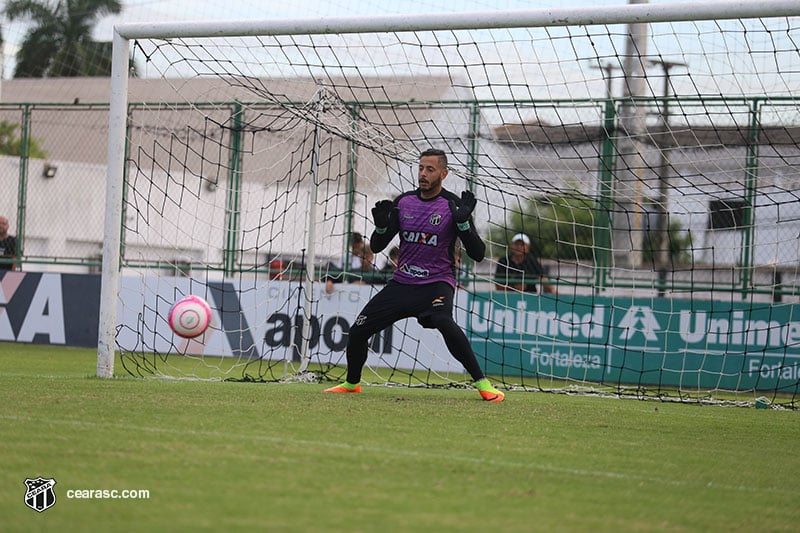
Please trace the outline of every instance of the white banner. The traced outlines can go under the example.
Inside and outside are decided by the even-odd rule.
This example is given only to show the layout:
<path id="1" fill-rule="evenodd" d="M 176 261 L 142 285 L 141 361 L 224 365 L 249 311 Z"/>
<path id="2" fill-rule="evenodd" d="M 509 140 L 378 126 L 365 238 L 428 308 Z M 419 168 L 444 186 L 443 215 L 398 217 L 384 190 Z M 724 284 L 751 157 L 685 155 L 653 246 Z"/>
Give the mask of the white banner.
<path id="1" fill-rule="evenodd" d="M 309 353 L 313 362 L 345 365 L 346 334 L 359 311 L 382 286 L 338 283 L 330 294 L 325 293 L 323 284 L 315 285 L 312 301 L 310 321 L 304 318 L 306 303 L 299 283 L 275 280 L 251 282 L 232 280 L 202 282 L 184 277 L 128 277 L 121 278 L 118 321 L 121 325 L 117 338 L 120 349 L 132 351 L 147 349 L 162 353 L 180 353 L 279 360 L 291 360 L 302 342 L 301 330 L 305 326 L 310 336 Z M 463 367 L 451 356 L 438 331 L 422 329 L 414 319 L 398 321 L 394 327 L 373 337 L 367 364 L 376 367 L 388 367 L 400 369 L 426 368 L 439 372 L 463 373 Z M 190 340 L 182 339 L 173 334 L 167 323 L 167 313 L 173 302 L 190 293 L 206 298 L 212 309 L 211 325 L 203 336 Z"/>

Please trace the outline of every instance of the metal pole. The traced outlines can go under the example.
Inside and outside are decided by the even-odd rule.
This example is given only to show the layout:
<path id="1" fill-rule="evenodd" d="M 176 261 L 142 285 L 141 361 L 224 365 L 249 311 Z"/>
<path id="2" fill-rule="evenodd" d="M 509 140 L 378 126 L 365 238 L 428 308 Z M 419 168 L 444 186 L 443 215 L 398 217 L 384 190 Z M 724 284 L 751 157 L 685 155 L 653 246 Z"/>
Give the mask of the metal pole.
<path id="1" fill-rule="evenodd" d="M 17 240 L 16 253 L 17 269 L 22 271 L 22 265 L 21 258 L 25 249 L 26 233 L 27 211 L 27 190 L 29 178 L 30 144 L 31 109 L 29 104 L 25 104 L 23 108 L 21 130 L 21 146 L 19 176 L 18 195 L 17 218 Z"/>
<path id="2" fill-rule="evenodd" d="M 309 200 L 308 231 L 308 252 L 306 262 L 306 277 L 304 285 L 304 314 L 301 326 L 301 339 L 300 355 L 301 361 L 299 373 L 305 372 L 310 361 L 309 349 L 310 343 L 310 323 L 312 318 L 313 292 L 315 274 L 316 220 L 319 163 L 320 157 L 320 115 L 325 112 L 325 103 L 326 95 L 323 88 L 316 94 L 316 117 L 313 136 L 310 176 L 311 178 Z"/>
<path id="3" fill-rule="evenodd" d="M 341 257 L 343 257 L 342 268 L 344 275 L 349 274 L 352 261 L 352 252 L 351 241 L 353 233 L 357 183 L 357 145 L 356 140 L 358 136 L 358 123 L 360 111 L 357 105 L 350 106 L 351 129 L 352 137 L 349 143 L 349 150 L 347 178 L 347 211 L 345 235 Z"/>
<path id="4" fill-rule="evenodd" d="M 185 37 L 213 37 L 259 35 L 292 35 L 373 32 L 432 31 L 439 30 L 577 26 L 667 22 L 691 20 L 713 20 L 769 17 L 787 17 L 800 15 L 800 4 L 795 0 L 748 0 L 667 2 L 651 5 L 639 0 L 632 0 L 630 5 L 589 6 L 578 9 L 571 7 L 548 9 L 493 11 L 478 11 L 442 14 L 434 17 L 427 13 L 347 17 L 319 17 L 300 19 L 147 22 L 122 24 L 114 27 L 119 33 L 129 39 Z"/>
<path id="5" fill-rule="evenodd" d="M 645 116 L 645 108 L 640 99 L 645 93 L 646 86 L 644 60 L 647 50 L 648 23 L 638 22 L 629 24 L 625 52 L 625 60 L 623 65 L 625 86 L 624 95 L 619 115 L 620 120 L 621 138 L 619 142 L 619 154 L 622 164 L 618 165 L 615 175 L 613 192 L 615 208 L 612 219 L 612 247 L 615 266 L 635 268 L 641 264 L 642 252 L 642 198 L 643 180 L 646 164 L 643 154 L 646 149 L 641 140 L 646 129 Z M 643 4 L 648 0 L 628 0 L 632 4 Z"/>
<path id="6" fill-rule="evenodd" d="M 240 103 L 236 102 L 232 109 L 231 119 L 232 125 L 231 132 L 229 166 L 229 186 L 227 190 L 226 205 L 226 220 L 225 227 L 226 235 L 224 247 L 223 267 L 225 276 L 231 276 L 236 268 L 239 255 L 239 231 L 241 192 L 242 138 L 243 111 Z"/>
<path id="7" fill-rule="evenodd" d="M 751 120 L 748 138 L 747 153 L 745 203 L 742 225 L 743 239 L 740 262 L 742 267 L 741 292 L 742 299 L 747 298 L 752 276 L 754 247 L 755 215 L 755 203 L 758 183 L 759 161 L 759 131 L 761 126 L 760 115 L 761 104 L 758 98 L 753 98 L 750 112 Z"/>
<path id="8" fill-rule="evenodd" d="M 109 116 L 109 137 L 108 142 L 104 232 L 98 340 L 97 376 L 103 378 L 113 378 L 118 294 L 122 217 L 123 177 L 126 143 L 129 42 L 117 32 L 113 32 L 112 65 Z"/>
<path id="9" fill-rule="evenodd" d="M 669 118 L 670 114 L 670 97 L 674 94 L 670 79 L 670 70 L 676 67 L 686 67 L 686 63 L 657 60 L 649 60 L 650 64 L 659 66 L 663 69 L 664 75 L 662 110 L 661 114 L 662 122 L 662 131 L 661 140 L 658 144 L 659 150 L 659 164 L 657 173 L 659 181 L 658 212 L 657 231 L 659 238 L 659 248 L 655 256 L 656 265 L 660 269 L 665 269 L 670 262 L 668 212 L 670 163 L 669 154 L 672 144 Z"/>
<path id="10" fill-rule="evenodd" d="M 603 136 L 601 144 L 601 154 L 598 172 L 599 177 L 598 190 L 598 223 L 593 230 L 596 254 L 595 265 L 595 280 L 594 289 L 596 294 L 605 288 L 613 258 L 612 241 L 613 187 L 616 157 L 616 147 L 614 139 L 616 138 L 616 110 L 614 101 L 609 98 L 605 103 Z"/>
<path id="11" fill-rule="evenodd" d="M 606 99 L 610 99 L 613 98 L 613 71 L 622 68 L 618 65 L 615 65 L 609 62 L 609 63 L 595 65 L 591 63 L 590 68 L 601 71 L 603 78 L 605 82 L 606 92 Z"/>

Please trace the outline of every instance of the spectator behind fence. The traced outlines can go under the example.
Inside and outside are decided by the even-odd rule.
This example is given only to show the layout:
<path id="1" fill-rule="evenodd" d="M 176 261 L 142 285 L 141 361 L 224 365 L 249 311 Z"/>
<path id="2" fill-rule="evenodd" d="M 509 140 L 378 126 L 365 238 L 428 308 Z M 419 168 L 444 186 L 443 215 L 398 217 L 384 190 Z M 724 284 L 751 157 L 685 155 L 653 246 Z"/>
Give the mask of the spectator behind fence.
<path id="1" fill-rule="evenodd" d="M 17 251 L 17 244 L 16 237 L 8 233 L 9 225 L 8 219 L 4 216 L 0 216 L 0 257 L 6 261 L 0 262 L 0 270 L 15 270 L 17 265 L 12 261 L 16 259 Z"/>
<path id="2" fill-rule="evenodd" d="M 383 284 L 387 283 L 391 279 L 396 268 L 399 252 L 399 246 L 393 246 L 389 252 L 387 261 L 379 272 L 379 282 Z"/>
<path id="3" fill-rule="evenodd" d="M 380 281 L 380 272 L 374 262 L 375 255 L 370 246 L 369 242 L 365 241 L 361 251 L 360 260 L 361 264 L 359 269 L 355 272 L 359 275 L 353 279 L 353 283 L 359 283 L 372 284 Z"/>
<path id="4" fill-rule="evenodd" d="M 339 283 L 343 281 L 358 281 L 362 279 L 362 273 L 365 268 L 370 272 L 374 269 L 372 265 L 372 253 L 364 239 L 361 233 L 353 232 L 350 238 L 350 248 L 349 265 L 346 269 L 344 260 L 339 264 L 329 262 L 327 271 L 322 278 L 325 282 L 325 291 L 330 294 L 334 288 L 334 283 Z M 364 264 L 365 256 L 368 262 Z"/>
<path id="5" fill-rule="evenodd" d="M 520 233 L 513 236 L 510 242 L 510 253 L 498 261 L 495 276 L 495 285 L 497 290 L 512 290 L 537 293 L 536 283 L 546 279 L 545 271 L 539 260 L 530 251 L 530 240 L 527 235 Z M 542 283 L 542 293 L 555 293 L 553 287 L 548 284 Z"/>

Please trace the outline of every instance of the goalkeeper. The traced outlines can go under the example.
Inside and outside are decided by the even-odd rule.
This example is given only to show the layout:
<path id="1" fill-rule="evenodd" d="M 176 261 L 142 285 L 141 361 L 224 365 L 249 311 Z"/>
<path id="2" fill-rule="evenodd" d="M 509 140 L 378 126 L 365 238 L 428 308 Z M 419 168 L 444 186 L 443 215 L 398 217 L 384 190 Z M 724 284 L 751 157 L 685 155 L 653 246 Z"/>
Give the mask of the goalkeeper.
<path id="1" fill-rule="evenodd" d="M 437 329 L 442 335 L 448 349 L 470 374 L 482 399 L 493 402 L 503 401 L 504 393 L 493 387 L 482 371 L 466 336 L 453 318 L 453 303 L 456 285 L 455 242 L 460 239 L 470 257 L 479 263 L 484 258 L 485 246 L 474 226 L 471 215 L 477 201 L 471 191 L 463 191 L 460 197 L 443 188 L 442 184 L 448 173 L 446 154 L 442 150 L 428 149 L 419 156 L 418 189 L 400 194 L 394 201 L 384 200 L 377 202 L 372 210 L 375 228 L 369 242 L 375 253 L 381 252 L 399 233 L 400 241 L 397 267 L 389 283 L 365 305 L 350 330 L 347 347 L 347 379 L 345 383 L 325 390 L 325 392 L 356 393 L 361 391 L 360 385 L 362 369 L 367 359 L 369 337 L 402 319 L 415 316 L 422 327 Z"/>

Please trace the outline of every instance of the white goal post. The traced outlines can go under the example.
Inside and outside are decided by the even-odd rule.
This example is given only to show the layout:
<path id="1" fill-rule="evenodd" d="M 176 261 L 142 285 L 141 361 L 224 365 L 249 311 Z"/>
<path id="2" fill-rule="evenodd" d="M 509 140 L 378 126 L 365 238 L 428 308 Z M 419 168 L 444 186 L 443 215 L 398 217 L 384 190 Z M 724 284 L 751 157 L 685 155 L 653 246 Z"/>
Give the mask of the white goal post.
<path id="1" fill-rule="evenodd" d="M 323 176 L 315 176 L 321 165 L 330 165 L 335 156 L 327 154 L 328 161 L 322 162 L 321 134 L 347 139 L 350 147 L 342 150 L 342 165 L 347 167 L 340 176 L 353 172 L 357 166 L 354 146 L 365 147 L 397 163 L 397 170 L 387 165 L 387 174 L 403 174 L 414 149 L 427 143 L 460 135 L 452 144 L 463 148 L 456 158 L 463 169 L 457 172 L 458 185 L 475 187 L 476 177 L 485 179 L 486 184 L 479 184 L 483 203 L 490 203 L 481 214 L 490 219 L 481 227 L 492 255 L 491 264 L 477 275 L 478 297 L 467 296 L 460 319 L 471 324 L 471 332 L 486 332 L 486 339 L 476 341 L 486 345 L 484 358 L 495 372 L 509 379 L 504 384 L 525 389 L 538 387 L 541 379 L 584 382 L 577 373 L 584 372 L 584 377 L 601 367 L 610 381 L 616 380 L 612 388 L 637 381 L 639 376 L 654 371 L 646 365 L 631 371 L 610 355 L 602 364 L 592 353 L 592 343 L 607 342 L 622 353 L 651 351 L 648 328 L 662 317 L 660 307 L 665 292 L 685 299 L 687 292 L 696 292 L 675 281 L 681 274 L 693 284 L 698 271 L 687 266 L 697 257 L 708 263 L 712 271 L 719 265 L 730 265 L 728 257 L 740 254 L 732 259 L 735 280 L 725 281 L 731 289 L 766 296 L 768 290 L 754 287 L 752 265 L 758 266 L 760 259 L 753 258 L 767 246 L 752 240 L 746 231 L 732 237 L 741 241 L 723 247 L 720 240 L 731 235 L 714 231 L 722 218 L 738 228 L 750 225 L 760 200 L 757 198 L 758 148 L 771 130 L 757 126 L 748 128 L 748 117 L 757 117 L 760 101 L 772 101 L 773 91 L 777 97 L 789 99 L 788 107 L 794 111 L 798 104 L 783 92 L 791 93 L 795 82 L 793 71 L 781 72 L 780 57 L 798 55 L 797 49 L 766 50 L 764 63 L 776 63 L 764 78 L 775 77 L 755 90 L 741 89 L 741 93 L 723 94 L 723 89 L 709 95 L 698 87 L 697 93 L 674 97 L 670 94 L 670 69 L 687 66 L 658 49 L 644 57 L 632 29 L 638 25 L 800 17 L 800 3 L 797 0 L 765 0 L 757 3 L 749 0 L 621 4 L 619 6 L 273 20 L 129 23 L 114 26 L 107 166 L 100 316 L 98 332 L 97 377 L 112 377 L 120 327 L 121 277 L 125 242 L 126 174 L 133 158 L 128 152 L 131 146 L 131 97 L 130 98 L 132 43 L 146 39 L 165 43 L 165 49 L 171 41 L 202 42 L 204 39 L 256 38 L 256 47 L 281 48 L 279 57 L 288 64 L 305 53 L 293 50 L 314 47 L 303 40 L 306 36 L 349 36 L 362 34 L 414 35 L 406 42 L 398 38 L 399 47 L 419 48 L 429 45 L 427 32 L 447 32 L 456 41 L 458 31 L 505 30 L 506 44 L 514 50 L 518 45 L 516 30 L 545 29 L 544 39 L 569 41 L 573 38 L 586 46 L 596 35 L 591 28 L 603 28 L 597 32 L 610 42 L 621 34 L 627 49 L 593 54 L 589 43 L 589 52 L 578 56 L 578 60 L 594 63 L 585 68 L 603 72 L 600 80 L 609 84 L 606 94 L 584 96 L 591 91 L 576 92 L 576 97 L 562 98 L 544 88 L 547 98 L 539 98 L 532 87 L 511 79 L 502 69 L 524 69 L 536 64 L 536 58 L 519 58 L 520 65 L 504 65 L 499 47 L 495 51 L 500 58 L 487 57 L 486 63 L 469 65 L 486 77 L 461 86 L 450 70 L 446 53 L 420 52 L 418 57 L 402 50 L 398 53 L 415 66 L 429 67 L 432 64 L 439 68 L 437 72 L 455 88 L 443 98 L 420 102 L 418 93 L 400 102 L 401 113 L 393 106 L 399 101 L 398 93 L 386 92 L 379 77 L 381 68 L 388 71 L 396 67 L 389 60 L 380 67 L 355 74 L 356 86 L 346 86 L 346 98 L 335 95 L 326 101 L 326 92 L 303 96 L 303 104 L 285 102 L 287 107 L 298 105 L 289 114 L 292 120 L 307 120 L 310 167 L 305 170 L 311 175 L 307 220 L 293 221 L 292 224 L 308 224 L 304 242 L 296 243 L 296 249 L 303 251 L 302 277 L 306 284 L 300 306 L 305 318 L 297 324 L 303 371 L 308 363 L 309 336 L 304 328 L 311 328 L 313 307 L 320 303 L 312 299 L 312 284 L 320 282 L 319 242 L 327 237 L 314 232 L 328 211 L 316 213 L 317 194 L 323 195 Z M 699 211 L 693 205 L 678 215 L 681 222 L 710 231 L 700 247 L 688 237 L 690 260 L 680 264 L 670 260 L 667 191 L 653 186 L 652 195 L 642 201 L 642 184 L 658 182 L 658 187 L 669 187 L 679 194 L 682 187 L 692 188 L 686 195 L 687 202 L 696 202 L 700 191 L 710 190 L 707 184 L 683 183 L 674 168 L 694 168 L 691 161 L 669 162 L 670 154 L 678 155 L 685 138 L 687 153 L 699 147 L 703 150 L 737 144 L 741 136 L 746 161 L 735 170 L 746 177 L 737 177 L 734 185 L 721 185 L 722 193 L 713 192 L 716 203 L 725 212 L 706 224 L 705 219 L 698 223 Z M 546 220 L 556 226 L 554 240 L 562 247 L 572 245 L 574 261 L 553 250 L 553 267 L 564 274 L 550 277 L 565 280 L 559 297 L 539 309 L 539 315 L 527 308 L 534 301 L 518 293 L 500 297 L 495 294 L 495 282 L 491 278 L 497 259 L 510 247 L 510 236 L 523 229 L 530 234 L 535 230 L 531 219 Z M 262 60 L 262 56 L 244 47 L 239 52 L 232 49 L 237 45 L 224 45 L 231 49 L 231 58 L 214 58 L 214 53 L 192 43 L 181 49 L 196 56 L 178 58 L 189 63 L 195 59 L 200 66 L 193 74 L 197 78 L 222 78 L 212 67 L 205 72 L 203 62 L 229 62 L 236 77 L 255 86 L 260 82 L 249 72 L 250 65 Z M 448 106 L 462 105 L 469 110 L 452 112 L 466 116 L 463 122 L 470 131 L 454 133 L 428 116 L 413 131 L 403 129 L 409 117 L 416 120 L 414 112 L 408 110 L 417 105 L 449 109 Z M 330 82 L 347 84 L 347 81 L 331 81 L 335 76 L 327 72 L 327 62 L 343 60 L 339 72 L 359 68 L 348 63 L 350 51 L 347 41 L 341 45 L 341 50 L 331 51 L 324 46 L 310 53 L 306 70 L 297 69 Z M 223 126 L 223 136 L 233 131 L 255 134 L 266 131 L 273 132 L 276 121 L 290 120 L 284 116 L 265 125 L 259 122 L 261 110 L 253 103 L 255 123 L 232 124 L 246 114 L 240 108 L 239 98 L 219 105 L 232 107 L 228 118 L 211 118 Z M 573 209 L 592 197 L 592 209 L 598 209 L 587 221 L 573 220 L 567 235 L 557 212 L 544 210 L 561 201 Z M 611 328 L 612 319 L 619 328 L 629 327 L 647 337 L 641 346 L 617 339 L 601 339 L 602 332 L 595 330 L 596 323 L 604 322 Z M 635 302 L 627 308 L 625 316 L 614 316 L 613 305 L 589 307 L 579 296 L 613 296 L 615 289 Z M 571 151 L 561 152 L 547 162 L 548 168 L 522 168 L 536 158 L 540 145 L 561 147 L 576 144 Z M 478 123 L 482 109 L 494 120 L 490 127 L 493 142 L 498 141 L 491 152 L 480 152 L 473 145 L 488 135 Z M 642 82 L 646 60 L 663 69 L 663 76 L 649 88 L 646 96 L 635 85 Z M 699 327 L 701 317 L 677 309 L 665 322 L 681 322 L 681 328 Z M 510 345 L 519 346 L 518 358 L 525 361 L 506 366 L 496 361 L 496 354 L 509 352 L 500 345 L 508 341 Z M 583 333 L 589 339 L 587 354 L 573 352 L 569 341 L 563 339 Z M 589 108 L 598 118 L 596 128 L 591 131 L 572 116 Z M 575 244 L 570 239 L 582 232 L 590 234 L 592 250 L 588 257 L 579 253 L 585 244 Z M 677 339 L 683 342 L 686 353 L 697 351 L 697 330 Z M 399 115 L 397 124 L 368 120 L 390 108 Z M 329 122 L 314 120 L 315 111 L 339 107 L 338 114 Z M 542 183 L 526 191 L 529 176 L 541 172 L 548 176 L 561 174 L 558 179 L 543 178 Z M 596 172 L 598 182 L 577 194 L 575 183 Z M 725 57 L 725 50 L 713 58 L 732 62 L 726 72 L 734 81 L 730 85 L 736 91 L 735 59 Z M 530 366 L 539 368 L 546 362 L 550 367 L 570 367 L 565 375 L 541 373 Z M 719 289 L 717 277 L 710 275 L 710 285 L 704 286 L 702 295 L 712 299 Z M 706 99 L 720 98 L 721 118 L 709 115 Z M 511 316 L 539 317 L 539 326 L 533 325 L 524 330 L 525 317 L 517 319 L 517 329 L 510 326 Z M 775 142 L 779 145 L 791 144 L 794 150 L 794 121 L 780 131 L 792 140 Z M 612 93 L 612 80 L 625 84 L 624 98 L 615 100 Z M 737 319 L 749 324 L 761 323 L 757 318 L 741 319 L 738 311 L 731 311 L 730 327 L 734 328 Z M 348 131 L 363 127 L 350 120 L 352 113 L 365 113 L 364 131 Z M 547 59 L 554 63 L 553 70 L 563 69 L 555 45 Z M 779 323 L 785 345 L 795 323 Z M 390 151 L 386 146 L 395 142 L 403 145 L 403 154 L 386 156 Z M 518 111 L 516 123 L 503 118 L 503 109 L 523 109 Z M 706 50 L 681 51 L 687 56 L 702 62 Z M 368 232 L 370 222 L 368 207 L 357 213 Z M 450 47 L 449 53 L 457 54 L 471 43 L 442 44 Z M 526 212 L 529 204 L 547 196 L 547 202 L 536 204 L 536 218 Z M 203 97 L 187 96 L 183 104 L 200 107 Z M 552 342 L 545 356 L 539 341 L 531 340 L 537 335 Z M 564 79 L 562 82 L 568 92 L 570 84 L 586 85 L 585 80 Z M 702 119 L 722 124 L 710 134 Z M 726 368 L 720 371 L 720 381 L 735 381 Z M 392 184 L 392 194 L 400 191 L 408 182 L 401 178 L 400 185 Z M 546 314 L 560 317 L 545 327 L 542 322 Z M 225 168 L 233 177 L 239 170 L 235 161 Z M 591 154 L 584 153 L 578 144 L 591 142 Z M 795 156 L 778 155 L 774 158 L 784 164 Z M 426 129 L 437 128 L 433 140 L 424 136 Z M 520 382 L 509 375 L 519 371 L 527 377 Z M 254 253 L 263 255 L 267 245 L 257 244 Z M 226 212 L 237 216 L 238 206 L 227 206 Z M 225 226 L 225 231 L 237 230 L 236 220 Z M 542 44 L 529 35 L 525 45 Z M 747 35 L 749 27 L 742 27 L 735 36 Z M 676 29 L 673 41 L 680 41 L 682 29 Z M 173 73 L 159 73 L 169 84 Z M 751 374 L 771 364 L 750 367 Z M 785 200 L 776 196 L 774 202 L 784 208 Z M 669 126 L 671 119 L 680 125 L 679 131 Z M 376 45 L 368 40 L 359 44 L 368 48 Z M 270 75 L 281 77 L 281 65 Z M 621 76 L 611 76 L 612 69 L 623 71 Z M 400 131 L 402 139 L 393 139 L 392 132 Z M 769 243 L 777 250 L 785 241 Z M 191 165 L 187 161 L 193 154 L 175 164 Z M 746 75 L 758 78 L 761 73 L 748 71 Z M 179 199 L 167 199 L 180 209 Z M 731 198 L 746 200 L 740 207 Z M 228 262 L 219 270 L 228 275 Z M 730 390 L 730 384 L 720 385 L 719 390 Z M 362 202 L 375 201 L 365 193 Z M 656 230 L 638 231 L 651 224 Z M 713 46 L 727 46 L 724 38 Z M 169 102 L 173 112 L 181 106 Z M 572 123 L 583 128 L 576 137 L 578 127 L 569 127 Z M 574 288 L 583 283 L 583 294 Z M 665 357 L 676 355 L 671 347 Z M 777 343 L 778 333 L 768 337 Z M 718 353 L 715 347 L 708 347 L 709 353 Z M 180 148 L 186 153 L 191 152 L 187 145 Z M 483 60 L 483 49 L 475 52 Z M 713 71 L 702 76 L 713 79 Z M 155 244 L 143 240 L 139 246 Z M 782 344 L 784 355 L 791 351 Z M 158 276 L 156 268 L 147 274 Z M 627 182 L 617 175 L 627 174 Z M 199 217 L 199 209 L 189 216 Z M 574 58 L 563 58 L 565 65 Z M 678 377 L 678 388 L 685 383 Z M 501 156 L 510 162 L 498 162 Z M 154 325 L 152 335 L 159 336 Z M 786 269 L 795 264 L 787 261 Z M 457 95 L 471 93 L 462 99 Z M 581 320 L 595 321 L 585 325 Z M 786 390 L 777 384 L 775 390 Z M 480 99 L 476 87 L 482 90 Z M 784 194 L 794 194 L 790 188 Z M 622 228 L 624 234 L 617 243 Z"/>

